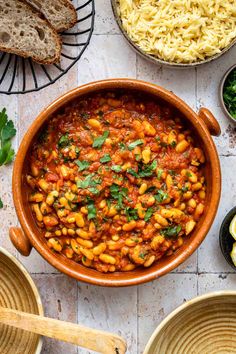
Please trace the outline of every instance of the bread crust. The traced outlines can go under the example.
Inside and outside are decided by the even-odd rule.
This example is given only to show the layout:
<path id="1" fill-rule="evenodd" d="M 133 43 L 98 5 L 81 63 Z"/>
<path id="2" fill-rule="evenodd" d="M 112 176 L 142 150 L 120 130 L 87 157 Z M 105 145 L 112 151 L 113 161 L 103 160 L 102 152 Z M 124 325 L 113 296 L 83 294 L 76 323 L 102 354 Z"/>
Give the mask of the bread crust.
<path id="1" fill-rule="evenodd" d="M 59 0 L 62 5 L 69 9 L 71 13 L 71 18 L 70 22 L 63 26 L 57 27 L 58 28 L 52 27 L 58 32 L 62 32 L 74 27 L 78 19 L 77 13 L 75 8 L 71 2 L 71 0 Z M 34 6 L 34 5 L 28 2 L 28 5 L 35 9 L 35 10 L 39 12 L 43 15 L 42 12 L 35 7 Z M 48 22 L 50 22 L 50 19 L 47 19 Z M 47 16 L 43 16 L 44 18 Z M 27 0 L 26 1 L 27 3 Z"/>
<path id="2" fill-rule="evenodd" d="M 46 65 L 60 62 L 61 53 L 62 47 L 62 42 L 61 38 L 58 34 L 57 32 L 51 25 L 44 17 L 40 12 L 33 8 L 24 0 L 16 0 L 21 3 L 22 3 L 32 12 L 38 17 L 45 23 L 45 26 L 49 27 L 52 33 L 56 46 L 57 49 L 56 54 L 53 58 L 41 60 L 38 56 L 34 55 L 31 55 L 27 54 L 27 52 L 16 49 L 10 49 L 0 45 L 0 50 L 9 53 L 18 55 L 24 58 L 30 58 L 37 63 Z"/>

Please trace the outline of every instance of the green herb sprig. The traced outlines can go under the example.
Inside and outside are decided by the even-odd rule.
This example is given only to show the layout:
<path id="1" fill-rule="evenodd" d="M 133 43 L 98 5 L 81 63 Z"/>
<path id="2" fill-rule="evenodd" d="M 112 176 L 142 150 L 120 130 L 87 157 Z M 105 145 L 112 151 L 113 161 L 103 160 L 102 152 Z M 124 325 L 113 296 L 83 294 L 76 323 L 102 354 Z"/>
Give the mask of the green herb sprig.
<path id="1" fill-rule="evenodd" d="M 0 113 L 0 166 L 9 164 L 13 161 L 15 154 L 14 150 L 12 147 L 11 140 L 16 134 L 16 130 L 14 126 L 14 124 L 12 120 L 8 120 L 8 117 L 6 112 L 6 108 L 4 108 Z M 4 208 L 3 207 L 3 203 L 0 197 L 0 209 Z"/>
<path id="2" fill-rule="evenodd" d="M 16 129 L 14 128 L 14 124 L 12 120 L 8 120 L 8 117 L 6 113 L 6 109 L 4 108 L 0 113 L 0 166 L 8 164 L 12 162 L 14 158 L 15 153 L 13 149 L 12 150 L 11 140 L 16 134 Z"/>

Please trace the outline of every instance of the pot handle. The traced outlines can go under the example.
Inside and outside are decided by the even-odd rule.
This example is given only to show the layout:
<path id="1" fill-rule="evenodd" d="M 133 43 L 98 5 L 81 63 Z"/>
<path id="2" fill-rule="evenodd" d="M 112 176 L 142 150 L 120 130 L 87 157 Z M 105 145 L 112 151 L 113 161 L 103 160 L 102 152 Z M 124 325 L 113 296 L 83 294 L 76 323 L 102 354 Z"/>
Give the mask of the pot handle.
<path id="1" fill-rule="evenodd" d="M 26 256 L 26 257 L 30 255 L 32 248 L 32 247 L 27 237 L 24 233 L 22 229 L 17 227 L 11 227 L 9 230 L 9 236 L 12 243 L 17 250 L 21 255 Z"/>
<path id="2" fill-rule="evenodd" d="M 204 107 L 200 108 L 198 115 L 199 116 L 201 120 L 203 120 L 209 131 L 212 136 L 218 136 L 221 134 L 221 130 L 220 126 L 218 122 L 212 113 L 206 108 L 202 108 Z"/>

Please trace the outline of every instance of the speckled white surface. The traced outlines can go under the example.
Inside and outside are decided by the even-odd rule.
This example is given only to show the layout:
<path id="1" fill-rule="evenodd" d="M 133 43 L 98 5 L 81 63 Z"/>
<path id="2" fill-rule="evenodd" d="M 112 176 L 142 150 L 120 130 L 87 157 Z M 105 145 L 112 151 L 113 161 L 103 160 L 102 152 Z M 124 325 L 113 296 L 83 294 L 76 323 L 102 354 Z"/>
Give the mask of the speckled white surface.
<path id="1" fill-rule="evenodd" d="M 21 96 L 0 96 L 0 107 L 7 107 L 9 115 L 16 123 L 18 133 L 14 142 L 16 149 L 26 130 L 42 108 L 67 90 L 90 81 L 115 77 L 130 77 L 150 81 L 169 89 L 182 98 L 196 111 L 203 105 L 213 112 L 221 125 L 222 135 L 215 140 L 221 161 L 223 176 L 223 186 L 221 202 L 216 219 L 207 237 L 197 252 L 174 272 L 156 281 L 136 287 L 120 289 L 109 289 L 90 286 L 75 281 L 60 274 L 50 266 L 34 251 L 28 259 L 19 256 L 8 240 L 8 230 L 11 225 L 17 225 L 17 220 L 12 202 L 11 187 L 11 178 L 12 166 L 0 168 L 0 193 L 5 205 L 0 212 L 0 227 L 1 233 L 0 244 L 18 257 L 32 274 L 41 294 L 46 314 L 58 318 L 81 323 L 96 328 L 117 332 L 128 340 L 128 354 L 141 354 L 152 332 L 164 317 L 185 300 L 209 291 L 236 288 L 236 276 L 226 263 L 219 250 L 218 239 L 219 228 L 225 213 L 235 205 L 236 197 L 236 127 L 223 115 L 218 98 L 218 86 L 223 73 L 236 62 L 236 47 L 217 61 L 195 69 L 174 70 L 154 65 L 136 55 L 128 45 L 120 33 L 113 18 L 109 0 L 96 0 L 96 17 L 95 30 L 90 45 L 77 65 L 57 83 L 40 92 Z M 66 344 L 45 339 L 43 354 L 62 354 L 89 353 Z"/>

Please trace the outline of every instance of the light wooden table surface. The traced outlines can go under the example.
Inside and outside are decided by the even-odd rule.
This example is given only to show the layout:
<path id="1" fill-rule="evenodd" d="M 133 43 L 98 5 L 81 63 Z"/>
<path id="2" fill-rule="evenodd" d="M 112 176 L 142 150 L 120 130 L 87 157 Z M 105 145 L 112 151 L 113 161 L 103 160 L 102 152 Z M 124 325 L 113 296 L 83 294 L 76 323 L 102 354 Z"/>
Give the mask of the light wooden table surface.
<path id="1" fill-rule="evenodd" d="M 128 340 L 128 354 L 141 354 L 150 335 L 163 318 L 184 301 L 206 292 L 223 289 L 236 289 L 236 275 L 224 260 L 219 248 L 218 239 L 219 228 L 226 212 L 236 204 L 236 129 L 224 115 L 220 107 L 218 96 L 218 85 L 223 74 L 236 60 L 236 47 L 220 59 L 195 69 L 180 70 L 168 69 L 154 65 L 136 55 L 126 42 L 116 26 L 111 9 L 109 0 L 96 0 L 96 15 L 95 30 L 90 45 L 77 65 L 57 83 L 37 93 L 15 96 L 0 95 L 0 108 L 6 107 L 10 117 L 14 120 L 17 128 L 17 136 L 14 142 L 16 150 L 24 134 L 34 119 L 43 108 L 60 95 L 81 84 L 100 79 L 119 77 L 130 77 L 150 81 L 171 90 L 183 99 L 197 112 L 202 105 L 209 108 L 218 120 L 222 130 L 221 137 L 214 139 L 220 156 L 223 179 L 223 186 L 221 202 L 215 221 L 208 235 L 197 252 L 174 272 L 160 279 L 141 286 L 117 289 L 101 288 L 79 283 L 59 273 L 51 267 L 34 251 L 28 259 L 19 256 L 8 240 L 8 228 L 18 223 L 12 202 L 11 183 L 12 165 L 0 169 L 0 193 L 5 205 L 0 212 L 0 227 L 1 233 L 0 244 L 18 257 L 31 273 L 41 293 L 46 315 L 61 319 L 84 324 L 93 327 L 118 333 Z M 67 344 L 45 339 L 42 354 L 62 354 L 89 353 Z"/>

